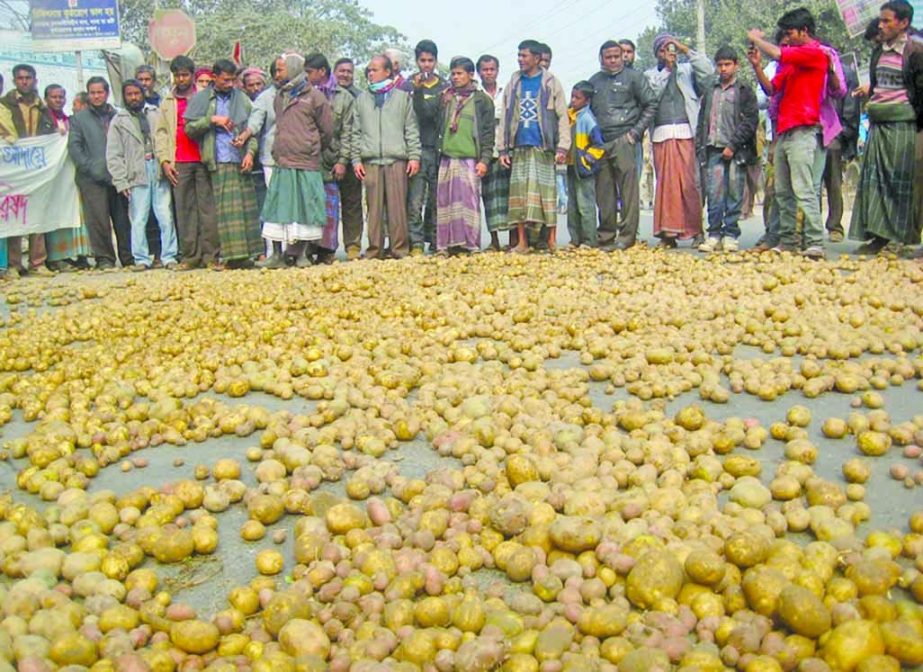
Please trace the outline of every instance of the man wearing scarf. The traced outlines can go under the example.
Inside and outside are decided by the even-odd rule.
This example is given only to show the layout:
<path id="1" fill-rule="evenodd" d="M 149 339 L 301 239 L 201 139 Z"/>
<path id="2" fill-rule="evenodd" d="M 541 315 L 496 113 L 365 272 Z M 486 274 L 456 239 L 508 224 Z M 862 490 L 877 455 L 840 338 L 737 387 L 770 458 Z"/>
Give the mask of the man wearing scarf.
<path id="1" fill-rule="evenodd" d="M 714 72 L 714 66 L 708 57 L 693 50 L 668 33 L 659 33 L 654 40 L 654 52 L 659 64 L 644 73 L 659 100 L 653 119 L 652 143 L 656 182 L 654 209 L 654 235 L 661 239 L 660 247 L 675 248 L 678 240 L 692 239 L 692 247 L 698 247 L 704 240 L 702 233 L 702 203 L 698 162 L 695 151 L 694 130 L 698 121 L 700 93 Z M 688 62 L 678 62 L 678 54 L 687 55 Z"/>
<path id="2" fill-rule="evenodd" d="M 367 258 L 385 258 L 384 240 L 385 236 L 384 225 L 386 216 L 391 257 L 402 258 L 409 254 L 407 207 L 407 180 L 419 171 L 421 151 L 419 130 L 411 98 L 407 93 L 397 88 L 392 63 L 386 56 L 380 55 L 372 58 L 367 67 L 368 87 L 356 98 L 356 117 L 351 145 L 353 170 L 357 178 L 365 183 L 368 208 L 368 230 L 369 246 L 366 254 Z"/>
<path id="3" fill-rule="evenodd" d="M 493 102 L 487 94 L 479 89 L 473 78 L 475 63 L 466 57 L 455 57 L 450 63 L 451 87 L 443 93 L 441 122 L 437 129 L 437 145 L 440 155 L 436 200 L 436 246 L 440 256 L 455 251 L 473 252 L 479 249 L 480 237 L 481 181 L 487 174 L 492 157 L 495 139 L 495 119 Z"/>
<path id="4" fill-rule="evenodd" d="M 198 142 L 201 158 L 211 175 L 216 206 L 221 259 L 230 268 L 243 268 L 252 265 L 252 259 L 262 251 L 255 191 L 247 173 L 251 170 L 257 150 L 257 142 L 253 137 L 241 148 L 233 141 L 245 129 L 252 105 L 246 94 L 235 87 L 236 65 L 228 59 L 219 59 L 212 68 L 215 78 L 211 86 L 197 93 L 189 103 L 184 115 L 187 135 Z M 224 266 L 218 263 L 214 270 L 223 270 Z"/>
<path id="5" fill-rule="evenodd" d="M 114 269 L 116 253 L 112 245 L 112 232 L 114 227 L 117 242 L 118 257 L 122 266 L 127 268 L 133 264 L 127 199 L 114 188 L 107 166 L 106 156 L 107 136 L 111 121 L 116 113 L 115 108 L 108 103 L 109 85 L 105 79 L 99 76 L 88 79 L 87 86 L 89 105 L 71 118 L 68 139 L 68 152 L 76 167 L 76 183 L 80 192 L 84 215 L 97 270 Z"/>
<path id="6" fill-rule="evenodd" d="M 126 109 L 119 110 L 110 124 L 107 141 L 107 165 L 115 189 L 129 200 L 129 216 L 131 224 L 132 253 L 136 264 L 134 268 L 141 271 L 150 269 L 153 263 L 146 235 L 146 229 L 151 210 L 153 210 L 159 227 L 161 248 L 161 259 L 165 268 L 172 270 L 176 265 L 177 244 L 172 214 L 172 201 L 169 181 L 164 177 L 159 164 L 155 157 L 152 130 L 157 124 L 157 108 L 145 102 L 144 86 L 136 80 L 127 80 L 122 85 L 122 99 Z"/>
<path id="7" fill-rule="evenodd" d="M 279 90 L 274 103 L 277 133 L 273 148 L 274 169 L 261 217 L 263 221 L 263 237 L 273 242 L 273 253 L 262 266 L 268 268 L 283 268 L 286 264 L 281 252 L 282 245 L 286 245 L 285 256 L 293 257 L 298 267 L 309 266 L 312 262 L 305 257 L 307 242 L 321 239 L 326 221 L 325 196 L 322 172 L 321 150 L 330 145 L 333 134 L 333 117 L 331 107 L 324 94 L 310 84 L 304 71 L 304 58 L 297 54 L 288 54 L 286 58 L 285 68 L 291 77 Z"/>
<path id="8" fill-rule="evenodd" d="M 36 89 L 36 75 L 34 67 L 27 64 L 18 64 L 12 69 L 15 87 L 0 99 L 0 138 L 10 143 L 15 143 L 18 139 L 50 134 L 56 132 L 56 127 Z M 29 239 L 29 271 L 38 275 L 51 275 L 51 271 L 45 267 L 46 253 L 44 234 L 30 234 Z M 8 262 L 11 275 L 17 275 L 24 270 L 22 266 L 22 244 L 20 236 L 8 237 Z"/>
<path id="9" fill-rule="evenodd" d="M 163 98 L 155 132 L 155 154 L 164 176 L 171 183 L 176 204 L 177 226 L 183 260 L 177 270 L 188 270 L 217 263 L 219 242 L 214 196 L 208 170 L 202 162 L 198 144 L 187 135 L 185 129 L 185 112 L 196 91 L 194 83 L 195 64 L 189 57 L 182 55 L 174 58 L 169 64 L 175 87 Z"/>
<path id="10" fill-rule="evenodd" d="M 326 203 L 326 222 L 321 240 L 310 245 L 309 254 L 316 254 L 315 262 L 327 264 L 332 263 L 338 244 L 338 232 L 340 212 L 340 185 L 347 173 L 355 109 L 355 99 L 347 89 L 339 85 L 336 78 L 332 75 L 329 62 L 323 54 L 315 53 L 305 56 L 305 72 L 309 83 L 322 93 L 331 105 L 334 123 L 332 142 L 323 149 L 323 175 Z"/>

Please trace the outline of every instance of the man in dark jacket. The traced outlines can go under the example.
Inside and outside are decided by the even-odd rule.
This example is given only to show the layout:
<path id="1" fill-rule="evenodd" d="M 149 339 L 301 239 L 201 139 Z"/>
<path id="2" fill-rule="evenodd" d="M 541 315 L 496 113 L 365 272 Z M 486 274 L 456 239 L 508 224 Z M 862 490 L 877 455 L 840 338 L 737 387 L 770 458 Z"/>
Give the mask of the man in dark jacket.
<path id="1" fill-rule="evenodd" d="M 639 184 L 634 145 L 642 141 L 644 131 L 649 126 L 657 106 L 657 99 L 643 73 L 624 65 L 621 48 L 618 42 L 610 40 L 603 43 L 599 51 L 601 70 L 589 79 L 596 89 L 591 108 L 606 143 L 606 154 L 596 179 L 597 202 L 600 210 L 599 243 L 603 250 L 627 249 L 636 243 L 640 215 Z M 618 204 L 621 199 L 621 218 Z"/>
<path id="2" fill-rule="evenodd" d="M 825 224 L 830 242 L 842 242 L 844 238 L 844 230 L 842 220 L 844 210 L 842 188 L 843 173 L 846 164 L 856 156 L 859 131 L 861 101 L 858 97 L 849 95 L 839 99 L 833 98 L 842 127 L 842 131 L 827 148 L 827 156 L 823 179 L 827 193 L 828 213 Z M 843 61 L 842 65 L 848 91 L 855 91 L 860 84 L 854 68 Z"/>
<path id="3" fill-rule="evenodd" d="M 431 247 L 435 245 L 435 216 L 438 169 L 437 143 L 438 137 L 438 123 L 441 117 L 442 94 L 449 84 L 436 71 L 438 56 L 437 46 L 430 40 L 422 40 L 416 45 L 415 54 L 418 70 L 402 87 L 412 95 L 414 111 L 417 118 L 422 150 L 420 172 L 410 180 L 408 195 L 408 222 L 412 255 L 422 254 L 424 243 L 429 243 Z"/>
<path id="4" fill-rule="evenodd" d="M 32 137 L 54 133 L 57 129 L 36 87 L 37 82 L 35 69 L 29 64 L 20 64 L 13 67 L 14 88 L 0 99 L 0 138 L 12 144 L 21 138 Z M 29 272 L 39 275 L 52 275 L 51 271 L 44 265 L 47 258 L 44 234 L 30 234 L 29 239 Z M 7 238 L 10 275 L 26 271 L 22 266 L 22 244 L 20 235 Z"/>
<path id="5" fill-rule="evenodd" d="M 738 224 L 741 213 L 747 165 L 756 160 L 755 145 L 759 114 L 756 96 L 752 88 L 737 78 L 739 60 L 736 51 L 727 45 L 718 50 L 715 56 L 717 76 L 705 84 L 696 133 L 696 146 L 700 164 L 704 167 L 708 217 L 707 238 L 697 248 L 704 253 L 720 249 L 728 252 L 737 251 L 740 232 Z"/>
<path id="6" fill-rule="evenodd" d="M 68 152 L 76 167 L 76 182 L 81 195 L 85 220 L 97 268 L 101 270 L 114 268 L 116 258 L 112 243 L 112 230 L 114 229 L 117 242 L 119 262 L 126 268 L 133 264 L 130 239 L 130 227 L 127 198 L 115 189 L 107 167 L 106 154 L 108 128 L 117 111 L 108 103 L 109 85 L 105 79 L 97 76 L 89 79 L 87 83 L 89 106 L 72 117 L 68 141 Z"/>

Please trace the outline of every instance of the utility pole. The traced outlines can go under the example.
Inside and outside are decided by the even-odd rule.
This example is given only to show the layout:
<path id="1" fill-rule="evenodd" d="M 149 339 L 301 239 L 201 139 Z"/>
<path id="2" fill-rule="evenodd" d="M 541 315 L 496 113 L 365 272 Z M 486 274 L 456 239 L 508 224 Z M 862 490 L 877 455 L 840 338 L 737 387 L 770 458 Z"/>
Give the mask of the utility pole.
<path id="1" fill-rule="evenodd" d="M 696 0 L 697 24 L 696 40 L 697 44 L 697 50 L 701 53 L 707 53 L 706 45 L 705 24 L 705 7 L 704 0 Z"/>

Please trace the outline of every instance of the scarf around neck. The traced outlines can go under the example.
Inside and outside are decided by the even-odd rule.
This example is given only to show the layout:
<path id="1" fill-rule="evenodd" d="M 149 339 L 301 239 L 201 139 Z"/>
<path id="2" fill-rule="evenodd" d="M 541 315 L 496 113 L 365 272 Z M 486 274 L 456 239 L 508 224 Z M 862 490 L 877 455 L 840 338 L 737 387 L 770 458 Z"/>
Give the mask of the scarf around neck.
<path id="1" fill-rule="evenodd" d="M 382 108 L 388 96 L 398 83 L 394 80 L 389 78 L 376 83 L 369 83 L 368 86 L 369 91 L 374 95 L 375 101 L 375 106 L 378 108 Z"/>
<path id="2" fill-rule="evenodd" d="M 469 84 L 463 87 L 459 88 L 452 87 L 446 91 L 446 101 L 450 101 L 454 99 L 455 105 L 449 129 L 452 134 L 457 133 L 459 125 L 460 116 L 465 104 L 477 88 L 474 82 L 470 82 Z"/>

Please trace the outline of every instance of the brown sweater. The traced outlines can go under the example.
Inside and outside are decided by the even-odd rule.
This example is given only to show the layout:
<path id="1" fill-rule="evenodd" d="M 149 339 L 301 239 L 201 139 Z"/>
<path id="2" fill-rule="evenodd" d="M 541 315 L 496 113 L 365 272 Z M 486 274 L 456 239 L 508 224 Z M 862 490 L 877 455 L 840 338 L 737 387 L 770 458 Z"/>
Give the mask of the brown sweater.
<path id="1" fill-rule="evenodd" d="M 333 139 L 334 121 L 331 105 L 321 91 L 305 83 L 301 88 L 297 86 L 292 89 L 280 91 L 274 102 L 276 118 L 276 134 L 272 154 L 277 167 L 320 171 L 322 166 L 321 153 L 323 148 L 329 147 Z"/>

